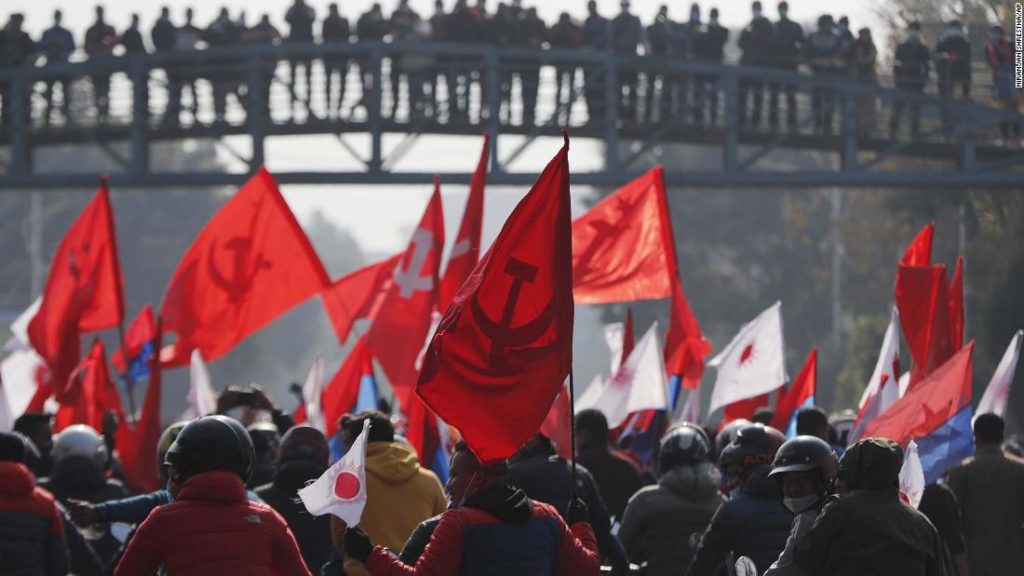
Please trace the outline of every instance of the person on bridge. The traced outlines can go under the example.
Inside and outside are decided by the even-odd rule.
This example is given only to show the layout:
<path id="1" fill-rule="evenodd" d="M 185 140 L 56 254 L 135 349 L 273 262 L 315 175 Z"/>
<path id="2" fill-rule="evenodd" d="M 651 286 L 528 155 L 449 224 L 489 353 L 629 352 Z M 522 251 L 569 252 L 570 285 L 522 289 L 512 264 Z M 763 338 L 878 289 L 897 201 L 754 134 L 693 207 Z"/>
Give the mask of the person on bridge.
<path id="1" fill-rule="evenodd" d="M 215 117 L 215 122 L 219 124 L 225 121 L 228 94 L 235 93 L 244 74 L 244 70 L 235 70 L 234 61 L 223 56 L 212 60 L 216 67 L 211 71 L 209 79 L 213 88 L 213 98 Z M 211 48 L 229 47 L 238 45 L 241 40 L 241 30 L 236 21 L 231 18 L 226 8 L 221 8 L 216 19 L 211 23 L 203 34 L 203 38 Z"/>
<path id="2" fill-rule="evenodd" d="M 582 47 L 588 50 L 600 52 L 607 52 L 610 48 L 610 25 L 608 20 L 598 12 L 597 1 L 589 0 L 587 4 L 588 15 L 583 24 L 582 35 Z M 602 66 L 593 64 L 584 67 L 584 95 L 587 106 L 589 122 L 604 122 L 605 98 L 604 94 L 605 72 Z"/>
<path id="3" fill-rule="evenodd" d="M 303 0 L 295 0 L 285 13 L 285 20 L 289 26 L 289 33 L 286 39 L 286 43 L 293 44 L 311 44 L 314 38 L 313 33 L 313 28 L 316 18 L 314 9 Z M 297 80 L 299 75 L 298 69 L 302 68 L 304 79 L 305 97 L 303 103 L 308 109 L 312 94 L 311 78 L 312 74 L 312 58 L 308 56 L 297 56 L 293 55 L 289 57 L 290 81 L 290 105 L 294 108 L 299 101 Z"/>
<path id="4" fill-rule="evenodd" d="M 843 67 L 843 49 L 842 40 L 835 30 L 832 15 L 821 15 L 817 23 L 818 29 L 807 37 L 804 57 L 808 62 L 814 76 L 825 78 L 840 76 Z M 832 88 L 824 87 L 812 89 L 812 111 L 815 133 L 830 135 L 833 130 L 833 124 L 836 105 L 836 96 Z"/>
<path id="5" fill-rule="evenodd" d="M 895 88 L 911 93 L 916 97 L 923 93 L 929 77 L 931 58 L 929 48 L 922 42 L 920 22 L 913 22 L 908 25 L 907 39 L 896 47 L 893 69 Z M 907 106 L 907 99 L 897 96 L 893 104 L 889 128 L 890 138 L 896 138 L 901 123 L 904 110 Z M 921 105 L 918 100 L 914 99 L 910 101 L 911 129 L 911 138 L 916 138 L 920 132 Z"/>
<path id="6" fill-rule="evenodd" d="M 742 52 L 740 64 L 744 66 L 769 66 L 773 64 L 772 54 L 775 43 L 775 28 L 763 13 L 761 1 L 755 1 L 752 5 L 752 20 L 740 33 L 739 46 Z M 754 78 L 748 78 L 740 80 L 739 95 L 739 122 L 741 127 L 760 127 L 762 118 L 765 81 Z"/>
<path id="7" fill-rule="evenodd" d="M 1009 41 L 1001 26 L 994 26 L 990 29 L 988 42 L 986 48 L 986 59 L 992 71 L 994 100 L 1000 103 L 1009 112 L 1018 113 L 1018 93 L 1014 86 L 1015 51 L 1013 46 Z M 1010 120 L 1004 120 L 1000 126 L 1003 141 L 1010 142 L 1011 136 L 1014 142 L 1019 143 L 1021 136 L 1021 123 Z"/>
<path id="8" fill-rule="evenodd" d="M 84 49 L 90 60 L 97 61 L 93 65 L 97 67 L 92 74 L 92 79 L 94 103 L 98 121 L 103 123 L 109 115 L 109 94 L 111 77 L 112 73 L 104 69 L 102 60 L 111 57 L 118 42 L 118 38 L 114 27 L 106 23 L 102 5 L 95 8 L 96 21 L 86 32 L 84 42 Z"/>
<path id="9" fill-rule="evenodd" d="M 556 87 L 555 98 L 556 114 L 558 115 L 559 125 L 566 126 L 571 116 L 573 104 L 576 98 L 574 90 L 577 66 L 556 61 Z M 548 32 L 548 41 L 550 48 L 558 50 L 572 50 L 579 49 L 582 45 L 582 27 L 574 21 L 568 12 L 562 12 L 557 21 Z"/>
<path id="10" fill-rule="evenodd" d="M 387 117 L 393 116 L 398 107 L 401 100 L 401 86 L 403 78 L 406 86 L 406 101 L 411 113 L 414 105 L 422 102 L 422 83 L 416 74 L 410 74 L 410 62 L 416 68 L 415 63 L 423 56 L 415 54 L 397 54 L 391 57 L 389 89 L 390 109 L 382 113 Z M 399 4 L 392 13 L 388 23 L 388 28 L 392 42 L 414 42 L 418 36 L 418 30 L 423 22 L 421 17 L 409 4 L 409 0 L 399 0 Z M 416 96 L 418 90 L 421 96 Z"/>
<path id="11" fill-rule="evenodd" d="M 143 54 L 143 55 L 148 53 L 140 28 L 140 22 L 138 13 L 132 13 L 131 18 L 130 25 L 122 34 L 119 40 L 119 44 L 124 48 L 124 54 L 127 56 Z"/>
<path id="12" fill-rule="evenodd" d="M 728 39 L 729 31 L 719 23 L 719 10 L 713 7 L 709 13 L 709 20 L 692 39 L 691 48 L 693 59 L 699 62 L 715 64 L 721 64 L 724 57 L 724 47 Z M 695 94 L 694 119 L 697 124 L 707 123 L 713 125 L 717 123 L 718 103 L 718 86 L 717 79 L 714 75 L 706 74 L 698 74 L 695 78 Z"/>
<path id="13" fill-rule="evenodd" d="M 530 59 L 522 59 L 518 74 L 520 85 L 522 103 L 522 126 L 533 126 L 535 117 L 539 86 L 540 62 L 535 58 Z M 540 50 L 547 35 L 547 26 L 539 16 L 535 7 L 531 7 L 520 11 L 515 27 L 517 31 L 518 45 L 521 49 L 535 52 Z"/>
<path id="14" fill-rule="evenodd" d="M 328 115 L 332 118 L 341 118 L 344 101 L 349 62 L 348 54 L 327 53 L 323 60 L 325 77 L 324 94 L 324 100 L 328 108 Z M 327 47 L 342 47 L 349 44 L 351 31 L 349 21 L 339 13 L 337 2 L 331 2 L 328 7 L 328 14 L 322 22 L 321 27 L 321 40 Z M 337 80 L 338 89 L 335 93 L 334 85 Z"/>
<path id="15" fill-rule="evenodd" d="M 959 86 L 962 98 L 970 99 L 971 69 L 971 45 L 963 30 L 959 20 L 950 20 L 943 31 L 937 44 L 934 53 L 939 95 L 948 98 L 953 98 Z M 943 108 L 943 127 L 948 137 L 952 132 L 952 120 L 950 108 Z"/>
<path id="16" fill-rule="evenodd" d="M 611 43 L 613 52 L 617 55 L 625 57 L 635 57 L 644 39 L 644 29 L 638 17 L 630 12 L 630 0 L 621 0 L 620 5 L 621 11 L 611 22 Z M 630 64 L 619 67 L 618 74 L 620 106 L 619 119 L 627 124 L 637 121 L 638 104 L 640 87 L 638 71 Z"/>
<path id="17" fill-rule="evenodd" d="M 787 1 L 783 0 L 778 5 L 779 20 L 775 25 L 775 37 L 771 55 L 774 67 L 794 74 L 798 68 L 798 61 L 804 50 L 805 35 L 802 27 L 788 17 L 789 6 Z M 769 117 L 769 124 L 773 130 L 777 130 L 779 126 L 780 93 L 784 93 L 786 102 L 786 121 L 788 129 L 791 133 L 797 131 L 797 117 L 796 86 L 791 83 L 780 84 L 774 81 L 770 86 Z"/>
<path id="18" fill-rule="evenodd" d="M 658 66 L 646 71 L 645 108 L 645 118 L 646 122 L 652 123 L 657 119 L 663 122 L 669 120 L 669 110 L 671 106 L 672 94 L 671 84 L 668 75 L 660 71 Z M 663 4 L 659 8 L 654 20 L 647 28 L 645 55 L 663 59 L 674 56 L 674 37 L 676 33 L 675 24 L 670 19 L 668 13 L 668 6 Z M 684 60 L 688 55 L 684 53 L 679 55 L 677 59 Z"/>
<path id="19" fill-rule="evenodd" d="M 854 80 L 868 84 L 877 84 L 876 68 L 877 64 L 877 50 L 872 38 L 870 29 L 865 27 L 859 30 L 850 54 L 851 75 Z M 876 100 L 873 96 L 863 95 L 857 98 L 857 126 L 858 134 L 862 137 L 866 137 L 874 130 L 877 116 Z"/>
<path id="20" fill-rule="evenodd" d="M 46 64 L 59 64 L 66 63 L 76 47 L 73 34 L 66 28 L 62 26 L 62 10 L 55 10 L 53 16 L 53 25 L 44 32 L 38 44 L 38 48 L 46 58 Z M 59 83 L 61 90 L 61 115 L 65 124 L 70 123 L 70 105 L 72 94 L 70 90 L 71 77 L 65 73 L 57 76 L 49 76 L 46 81 L 44 96 L 46 103 L 44 115 L 44 123 L 49 126 L 55 97 L 54 87 Z"/>
<path id="21" fill-rule="evenodd" d="M 197 113 L 198 103 L 198 94 L 196 90 L 197 74 L 191 69 L 194 64 L 185 62 L 172 64 L 167 67 L 166 71 L 168 78 L 168 103 L 162 122 L 166 124 L 176 125 L 180 121 L 179 117 L 185 88 L 187 87 L 191 102 L 190 111 L 194 121 Z M 195 51 L 202 38 L 202 31 L 193 22 L 194 13 L 191 7 L 185 10 L 185 23 L 175 29 L 173 51 Z"/>
<path id="22" fill-rule="evenodd" d="M 375 2 L 365 13 L 360 16 L 356 23 L 356 33 L 358 42 L 382 42 L 387 32 L 387 23 L 383 15 L 381 5 Z M 375 85 L 375 71 L 371 69 L 372 61 L 369 52 L 361 52 L 356 56 L 355 61 L 362 79 L 362 91 L 360 103 L 368 113 L 372 105 L 370 101 L 374 94 L 374 89 L 380 89 L 382 70 L 377 70 Z M 383 94 L 382 89 L 376 96 L 380 99 Z"/>

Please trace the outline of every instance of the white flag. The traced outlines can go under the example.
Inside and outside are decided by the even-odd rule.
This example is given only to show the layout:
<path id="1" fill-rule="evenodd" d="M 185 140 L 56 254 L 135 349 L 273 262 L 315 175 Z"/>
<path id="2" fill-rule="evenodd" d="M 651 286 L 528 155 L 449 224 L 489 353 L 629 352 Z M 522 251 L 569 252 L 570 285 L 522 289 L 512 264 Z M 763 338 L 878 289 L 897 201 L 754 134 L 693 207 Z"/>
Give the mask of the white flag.
<path id="1" fill-rule="evenodd" d="M 28 325 L 37 313 L 41 305 L 42 297 L 40 296 L 10 324 L 10 330 L 12 334 L 12 338 L 7 341 L 3 347 L 3 351 L 8 352 L 30 349 L 31 347 L 27 333 Z"/>
<path id="2" fill-rule="evenodd" d="M 196 418 L 216 412 L 216 396 L 212 388 L 210 376 L 200 351 L 197 349 L 192 351 L 190 367 L 190 387 L 187 398 L 190 408 L 189 418 Z"/>
<path id="3" fill-rule="evenodd" d="M 870 398 L 876 394 L 881 387 L 883 381 L 895 381 L 899 372 L 900 352 L 899 345 L 900 337 L 899 318 L 897 309 L 893 306 L 890 322 L 886 330 L 883 341 L 875 367 L 867 386 L 862 395 L 858 407 L 863 408 Z"/>
<path id="4" fill-rule="evenodd" d="M 605 378 L 600 374 L 596 374 L 589 384 L 575 401 L 575 409 L 577 413 L 583 410 L 594 408 L 597 402 L 601 397 L 606 384 Z"/>
<path id="5" fill-rule="evenodd" d="M 350 527 L 358 526 L 366 503 L 365 472 L 366 444 L 371 422 L 366 419 L 362 431 L 346 454 L 312 483 L 298 491 L 298 495 L 309 513 L 315 516 L 320 516 L 329 513 L 341 519 Z"/>
<path id="6" fill-rule="evenodd" d="M 32 349 L 24 348 L 15 351 L 6 356 L 0 364 L 0 375 L 6 395 L 6 400 L 11 416 L 15 419 L 24 413 L 36 391 L 40 382 L 49 380 L 49 373 L 43 360 Z"/>
<path id="7" fill-rule="evenodd" d="M 303 395 L 305 403 L 306 415 L 307 423 L 321 432 L 326 433 L 324 417 L 321 405 L 324 379 L 324 362 L 322 356 L 318 354 L 314 359 L 303 388 Z"/>
<path id="8" fill-rule="evenodd" d="M 14 419 L 8 403 L 6 390 L 1 379 L 0 381 L 0 432 L 9 432 L 13 429 Z"/>
<path id="9" fill-rule="evenodd" d="M 896 381 L 886 379 L 882 382 L 880 390 L 869 398 L 868 403 L 859 415 L 847 438 L 847 444 L 851 445 L 860 440 L 865 430 L 870 423 L 882 414 L 900 398 L 899 394 L 900 386 Z"/>
<path id="10" fill-rule="evenodd" d="M 781 302 L 777 302 L 744 326 L 734 338 L 708 365 L 718 369 L 708 414 L 735 402 L 768 393 L 784 385 L 788 378 L 785 370 L 784 349 L 781 309 Z"/>
<path id="11" fill-rule="evenodd" d="M 664 364 L 657 334 L 658 325 L 656 321 L 641 339 L 622 365 L 608 381 L 592 406 L 605 414 L 610 428 L 615 428 L 624 422 L 630 413 L 650 409 L 664 410 L 668 408 L 668 398 Z"/>
<path id="12" fill-rule="evenodd" d="M 687 398 L 678 418 L 673 422 L 672 426 L 676 426 L 684 422 L 698 424 L 700 421 L 700 413 L 701 403 L 700 388 L 699 386 L 688 393 Z"/>
<path id="13" fill-rule="evenodd" d="M 1012 339 L 993 375 L 979 403 L 976 414 L 991 413 L 1004 416 L 1021 349 L 1022 340 L 1024 332 L 1019 330 Z"/>
<path id="14" fill-rule="evenodd" d="M 899 476 L 899 489 L 901 494 L 906 497 L 908 501 L 915 509 L 919 506 L 925 487 L 925 479 L 922 464 L 919 456 L 917 444 L 911 439 L 904 454 L 904 461 Z"/>
<path id="15" fill-rule="evenodd" d="M 622 356 L 623 350 L 624 324 L 620 322 L 615 322 L 604 326 L 604 334 L 606 342 L 610 351 L 610 368 L 609 373 L 613 374 L 618 370 L 621 365 L 623 360 Z"/>

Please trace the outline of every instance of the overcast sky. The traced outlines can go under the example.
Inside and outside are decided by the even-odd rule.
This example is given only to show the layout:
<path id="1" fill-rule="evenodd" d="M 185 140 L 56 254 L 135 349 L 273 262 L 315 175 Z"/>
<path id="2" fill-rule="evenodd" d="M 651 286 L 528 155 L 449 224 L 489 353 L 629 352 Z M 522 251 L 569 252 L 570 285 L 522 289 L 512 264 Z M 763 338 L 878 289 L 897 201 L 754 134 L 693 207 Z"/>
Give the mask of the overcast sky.
<path id="1" fill-rule="evenodd" d="M 415 187 L 289 186 L 284 189 L 286 198 L 302 219 L 319 210 L 338 224 L 349 230 L 367 251 L 375 255 L 401 250 L 420 216 L 430 192 L 430 186 Z M 266 12 L 286 32 L 281 19 L 291 0 L 225 0 L 209 2 L 190 0 L 105 0 L 107 20 L 120 30 L 126 26 L 132 12 L 139 12 L 147 32 L 164 4 L 170 6 L 175 20 L 179 20 L 187 7 L 194 7 L 197 25 L 210 23 L 221 6 L 227 6 L 234 17 L 244 8 L 251 24 Z M 269 170 L 317 170 L 357 168 L 332 136 L 268 140 L 267 160 Z M 470 138 L 424 137 L 400 165 L 405 170 L 469 172 L 475 165 L 480 143 Z M 73 30 L 79 43 L 92 18 L 95 3 L 87 0 L 5 0 L 2 11 L 20 11 L 26 16 L 26 29 L 36 36 L 49 25 L 53 9 L 62 8 L 66 26 Z M 881 32 L 876 20 L 874 0 L 790 0 L 791 18 L 809 24 L 825 11 L 849 15 L 854 29 L 867 25 Z M 485 219 L 485 243 L 496 234 L 505 217 L 526 190 L 490 188 Z M 717 5 L 724 25 L 736 31 L 750 20 L 750 2 L 746 0 L 699 1 L 705 13 Z M 562 10 L 581 18 L 585 16 L 586 0 L 525 0 L 525 6 L 536 5 L 542 18 L 551 23 Z M 561 145 L 557 139 L 539 141 L 513 165 L 514 169 L 539 171 Z M 574 140 L 570 161 L 574 169 L 598 170 L 599 150 L 597 141 Z M 448 236 L 455 235 L 466 192 L 465 186 L 443 187 Z M 648 24 L 663 0 L 633 0 L 632 9 Z M 367 9 L 374 0 L 338 0 L 343 14 L 352 20 Z M 619 0 L 597 0 L 602 13 L 609 17 L 619 11 Z M 671 17 L 683 18 L 688 11 L 689 2 L 669 1 Z M 414 9 L 427 16 L 433 9 L 433 0 L 409 0 Z M 330 0 L 306 0 L 322 17 Z M 500 146 L 508 152 L 515 146 L 515 137 L 502 137 Z M 776 19 L 775 1 L 765 2 L 767 15 Z M 398 0 L 380 0 L 388 15 Z M 385 150 L 397 144 L 399 137 L 385 141 Z M 495 0 L 487 0 L 489 9 L 494 10 Z M 455 0 L 445 0 L 446 7 L 451 8 Z M 577 199 L 588 191 L 578 190 Z M 576 201 L 577 212 L 583 205 Z"/>

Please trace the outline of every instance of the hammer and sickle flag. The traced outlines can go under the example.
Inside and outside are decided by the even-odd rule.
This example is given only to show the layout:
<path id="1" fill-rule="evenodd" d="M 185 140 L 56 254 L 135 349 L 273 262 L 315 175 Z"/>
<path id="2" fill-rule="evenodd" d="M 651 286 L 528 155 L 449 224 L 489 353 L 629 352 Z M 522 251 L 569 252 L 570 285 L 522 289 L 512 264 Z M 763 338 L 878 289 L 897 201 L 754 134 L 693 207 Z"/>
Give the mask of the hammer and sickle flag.
<path id="1" fill-rule="evenodd" d="M 569 140 L 566 134 L 564 144 L 505 222 L 501 232 L 452 301 L 428 347 L 416 391 L 429 408 L 450 425 L 456 427 L 474 453 L 485 465 L 507 459 L 531 436 L 539 430 L 571 369 L 573 316 L 571 231 L 568 158 Z"/>
<path id="2" fill-rule="evenodd" d="M 212 361 L 222 357 L 246 337 L 262 328 L 291 308 L 328 287 L 329 280 L 318 256 L 282 196 L 274 179 L 265 168 L 261 168 L 212 218 L 180 260 L 165 295 L 161 309 L 164 333 L 174 332 L 178 340 L 161 350 L 161 363 L 172 367 L 189 365 L 192 350 L 199 350 L 205 360 Z"/>

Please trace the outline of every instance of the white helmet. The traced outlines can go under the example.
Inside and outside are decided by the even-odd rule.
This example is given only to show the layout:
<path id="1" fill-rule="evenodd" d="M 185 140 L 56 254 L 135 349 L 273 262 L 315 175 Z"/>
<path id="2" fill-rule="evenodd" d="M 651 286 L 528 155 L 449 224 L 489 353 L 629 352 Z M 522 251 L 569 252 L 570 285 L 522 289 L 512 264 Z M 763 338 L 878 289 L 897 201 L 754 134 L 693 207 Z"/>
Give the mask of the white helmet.
<path id="1" fill-rule="evenodd" d="M 78 456 L 92 459 L 102 467 L 106 464 L 107 456 L 106 446 L 102 437 L 96 430 L 87 425 L 78 424 L 67 427 L 55 436 L 52 454 L 54 464 L 70 456 Z"/>

